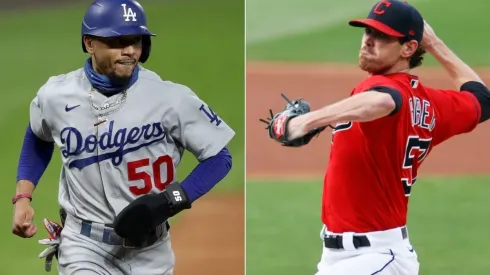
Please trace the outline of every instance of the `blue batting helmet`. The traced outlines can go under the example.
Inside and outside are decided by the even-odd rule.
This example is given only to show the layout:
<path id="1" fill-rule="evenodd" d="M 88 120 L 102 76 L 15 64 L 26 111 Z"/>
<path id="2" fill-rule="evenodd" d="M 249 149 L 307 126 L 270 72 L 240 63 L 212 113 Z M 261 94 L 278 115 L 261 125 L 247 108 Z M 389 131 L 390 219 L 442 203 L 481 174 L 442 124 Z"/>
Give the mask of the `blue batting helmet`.
<path id="1" fill-rule="evenodd" d="M 142 35 L 142 53 L 139 61 L 143 63 L 148 59 L 151 49 L 151 41 L 150 36 L 157 36 L 150 32 L 147 27 L 147 19 L 142 6 L 137 1 L 131 0 L 95 0 L 88 8 L 83 20 L 81 33 L 82 39 L 82 50 L 87 53 L 83 40 L 84 35 L 89 35 L 99 37 L 114 37 L 128 35 Z"/>

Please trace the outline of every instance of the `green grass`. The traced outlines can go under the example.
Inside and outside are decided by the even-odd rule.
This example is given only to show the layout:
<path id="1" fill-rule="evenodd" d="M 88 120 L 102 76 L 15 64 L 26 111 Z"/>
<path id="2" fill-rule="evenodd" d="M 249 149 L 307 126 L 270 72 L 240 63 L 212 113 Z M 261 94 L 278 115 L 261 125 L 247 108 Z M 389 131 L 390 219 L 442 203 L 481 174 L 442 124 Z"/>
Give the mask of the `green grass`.
<path id="1" fill-rule="evenodd" d="M 247 275 L 272 274 L 314 274 L 316 263 L 321 257 L 321 245 L 319 235 L 321 227 L 319 216 L 321 197 L 321 182 L 304 183 L 292 182 L 259 182 L 247 180 L 246 211 L 246 248 L 246 265 Z"/>
<path id="2" fill-rule="evenodd" d="M 295 22 L 308 26 L 305 21 L 310 20 L 314 22 L 325 22 L 323 25 L 307 28 L 300 32 L 291 32 L 289 36 L 286 31 L 280 36 L 274 34 L 279 33 L 282 28 L 271 24 L 268 33 L 272 34 L 270 39 L 262 39 L 255 43 L 247 43 L 247 60 L 269 60 L 323 62 L 357 62 L 357 53 L 361 42 L 362 30 L 351 27 L 347 24 L 348 20 L 354 18 L 365 18 L 370 8 L 364 9 L 367 2 L 361 3 L 355 0 L 352 4 L 358 5 L 346 9 L 342 9 L 343 2 L 326 1 L 326 3 L 320 6 L 313 0 L 309 0 L 308 5 L 317 8 L 310 11 L 305 8 L 303 12 L 292 15 L 287 11 L 278 11 L 272 8 L 268 12 L 278 18 L 282 13 L 291 25 L 291 30 L 295 29 Z M 459 1 L 425 0 L 415 0 L 411 1 L 420 11 L 436 32 L 462 59 L 475 66 L 486 66 L 490 64 L 490 53 L 486 46 L 490 41 L 485 24 L 481 24 L 480 18 L 484 18 L 487 14 L 488 0 L 475 0 L 462 11 Z M 268 11 L 263 10 L 259 12 L 252 10 L 247 12 L 247 25 L 253 26 L 262 20 L 262 15 Z M 257 34 L 250 33 L 251 38 L 258 36 L 262 32 L 267 32 L 268 25 L 263 25 L 262 29 L 252 28 Z M 317 19 L 318 9 L 323 10 L 326 18 L 332 18 L 332 21 Z M 428 57 L 424 64 L 431 65 L 437 64 L 432 57 Z M 253 3 L 247 5 L 254 7 Z"/>
<path id="3" fill-rule="evenodd" d="M 468 177 L 466 178 L 442 178 L 420 179 L 413 190 L 409 208 L 409 218 L 408 225 L 410 238 L 418 254 L 421 265 L 420 274 L 426 275 L 439 274 L 453 275 L 460 274 L 487 274 L 490 266 L 486 256 L 490 242 L 486 237 L 490 221 L 490 210 L 487 201 L 490 190 L 490 177 Z M 292 275 L 297 274 L 314 274 L 321 255 L 322 245 L 319 235 L 321 227 L 320 216 L 322 181 L 299 182 L 291 181 L 282 182 L 252 181 L 248 180 L 247 185 L 247 275 L 272 274 Z"/>
<path id="4" fill-rule="evenodd" d="M 183 1 L 141 1 L 147 12 L 150 30 L 158 35 L 153 40 L 151 58 L 143 66 L 158 73 L 163 78 L 187 85 L 214 109 L 235 131 L 236 135 L 229 146 L 234 161 L 232 171 L 212 192 L 242 191 L 244 184 L 244 21 L 244 5 L 242 0 L 210 0 L 205 2 L 193 0 Z M 5 223 L 0 230 L 4 242 L 0 250 L 2 260 L 2 274 L 45 274 L 42 260 L 36 258 L 43 248 L 36 240 L 46 236 L 44 229 L 40 228 L 34 240 L 24 240 L 11 234 L 12 207 L 9 202 L 15 190 L 17 163 L 28 118 L 29 104 L 39 88 L 50 76 L 64 73 L 81 67 L 88 56 L 81 51 L 80 38 L 81 21 L 87 4 L 9 12 L 0 12 L 0 22 L 4 27 L 5 38 L 0 47 L 3 53 L 3 65 L 0 69 L 4 89 L 0 107 L 0 125 L 3 130 L 1 138 L 2 150 L 2 165 L 0 169 L 4 183 L 0 189 L 0 200 L 4 202 L 0 217 Z M 61 165 L 59 151 L 56 150 L 51 163 L 34 194 L 35 223 L 41 227 L 42 218 L 46 217 L 57 220 L 58 207 L 57 198 L 59 170 Z M 196 161 L 190 153 L 186 153 L 178 170 L 178 176 L 181 180 L 195 167 Z"/>

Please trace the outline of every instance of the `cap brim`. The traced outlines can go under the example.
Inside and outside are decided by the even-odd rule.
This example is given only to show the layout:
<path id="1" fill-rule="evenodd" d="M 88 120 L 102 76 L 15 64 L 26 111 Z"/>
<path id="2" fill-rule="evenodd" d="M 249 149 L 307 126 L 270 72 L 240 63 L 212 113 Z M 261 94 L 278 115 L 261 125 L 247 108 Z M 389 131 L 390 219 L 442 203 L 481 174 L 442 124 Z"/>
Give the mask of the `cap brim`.
<path id="1" fill-rule="evenodd" d="M 84 32 L 83 35 L 91 35 L 99 37 L 112 37 L 132 35 L 141 35 L 156 36 L 156 34 L 152 33 L 148 30 L 146 26 L 119 26 L 121 27 L 101 28 L 94 28 L 93 30 L 89 30 Z"/>
<path id="2" fill-rule="evenodd" d="M 383 23 L 374 19 L 360 19 L 358 20 L 353 20 L 349 21 L 349 25 L 353 26 L 354 27 L 366 27 L 368 26 L 373 28 L 385 34 L 396 37 L 402 37 L 406 36 L 400 33 Z"/>

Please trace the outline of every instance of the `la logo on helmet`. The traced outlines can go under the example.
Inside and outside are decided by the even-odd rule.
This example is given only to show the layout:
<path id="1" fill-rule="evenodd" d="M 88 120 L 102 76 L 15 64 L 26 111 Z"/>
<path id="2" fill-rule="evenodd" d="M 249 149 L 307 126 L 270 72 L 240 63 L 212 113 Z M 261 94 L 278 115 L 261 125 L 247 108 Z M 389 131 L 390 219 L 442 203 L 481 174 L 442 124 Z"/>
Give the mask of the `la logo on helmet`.
<path id="1" fill-rule="evenodd" d="M 132 21 L 137 21 L 136 17 L 136 13 L 132 11 L 132 9 L 130 8 L 126 8 L 126 4 L 121 4 L 121 5 L 123 8 L 123 17 L 125 17 L 125 21 L 130 21 L 130 18 L 132 18 Z"/>

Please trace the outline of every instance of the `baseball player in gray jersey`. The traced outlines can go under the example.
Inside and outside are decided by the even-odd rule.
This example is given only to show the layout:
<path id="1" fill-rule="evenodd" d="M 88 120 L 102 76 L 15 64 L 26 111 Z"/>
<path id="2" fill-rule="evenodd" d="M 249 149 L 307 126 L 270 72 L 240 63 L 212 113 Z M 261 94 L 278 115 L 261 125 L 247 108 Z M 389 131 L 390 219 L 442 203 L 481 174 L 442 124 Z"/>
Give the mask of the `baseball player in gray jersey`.
<path id="1" fill-rule="evenodd" d="M 175 260 L 170 240 L 168 219 L 191 206 L 193 202 L 208 192 L 225 177 L 231 168 L 231 156 L 226 146 L 236 133 L 219 116 L 188 87 L 161 79 L 157 74 L 141 66 L 150 56 L 152 33 L 148 30 L 145 13 L 140 4 L 132 0 L 97 0 L 89 6 L 82 24 L 82 49 L 90 55 L 83 68 L 61 75 L 51 77 L 40 89 L 30 105 L 30 122 L 26 132 L 19 162 L 16 192 L 13 201 L 14 206 L 13 233 L 21 237 L 30 238 L 36 234 L 37 229 L 33 222 L 34 211 L 30 205 L 32 194 L 50 161 L 55 144 L 60 149 L 62 161 L 58 197 L 61 208 L 61 224 L 45 219 L 44 224 L 49 233 L 49 238 L 39 241 L 49 246 L 40 256 L 46 258 L 48 272 L 53 255 L 57 257 L 59 274 L 138 274 L 151 275 L 172 274 Z M 177 182 L 177 169 L 185 150 L 191 152 L 200 162 L 182 182 Z"/>

